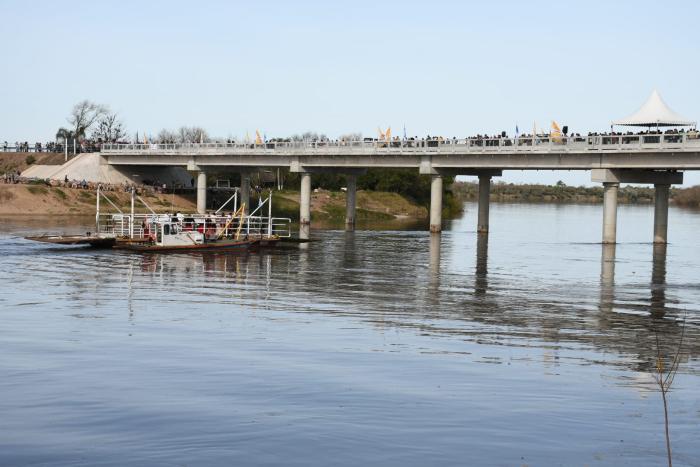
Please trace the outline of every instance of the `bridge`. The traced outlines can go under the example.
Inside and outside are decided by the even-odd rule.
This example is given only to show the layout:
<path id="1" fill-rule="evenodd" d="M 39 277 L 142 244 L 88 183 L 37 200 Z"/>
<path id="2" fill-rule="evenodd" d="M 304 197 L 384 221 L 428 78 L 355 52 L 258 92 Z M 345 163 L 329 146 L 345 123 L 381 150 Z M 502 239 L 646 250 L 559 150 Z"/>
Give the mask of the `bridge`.
<path id="1" fill-rule="evenodd" d="M 310 221 L 311 174 L 328 172 L 342 173 L 347 176 L 346 227 L 352 229 L 355 223 L 356 177 L 369 168 L 411 168 L 431 177 L 430 231 L 441 231 L 443 176 L 472 175 L 479 177 L 478 221 L 477 232 L 487 233 L 489 228 L 489 196 L 492 177 L 501 175 L 503 170 L 588 170 L 592 172 L 592 180 L 604 184 L 603 243 L 616 243 L 617 194 L 620 183 L 646 183 L 655 185 L 654 243 L 666 243 L 669 190 L 671 184 L 682 184 L 685 170 L 700 170 L 700 139 L 696 131 L 686 133 L 552 137 L 437 139 L 428 140 L 292 141 L 247 143 L 105 144 L 101 151 L 103 163 L 118 166 L 181 166 L 197 173 L 197 208 L 204 213 L 206 205 L 206 171 L 224 167 L 241 172 L 241 198 L 248 206 L 251 172 L 261 168 L 282 168 L 301 174 L 300 205 L 301 236 L 308 238 Z"/>

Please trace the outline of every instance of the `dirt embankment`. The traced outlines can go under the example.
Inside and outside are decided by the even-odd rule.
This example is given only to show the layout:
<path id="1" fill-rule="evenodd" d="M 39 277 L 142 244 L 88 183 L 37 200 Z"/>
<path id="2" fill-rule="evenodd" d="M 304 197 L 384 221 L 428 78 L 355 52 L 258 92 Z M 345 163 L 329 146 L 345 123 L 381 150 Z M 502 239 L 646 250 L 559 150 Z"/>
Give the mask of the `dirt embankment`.
<path id="1" fill-rule="evenodd" d="M 41 184 L 0 184 L 0 214 L 5 215 L 38 214 L 94 214 L 96 207 L 96 193 L 90 190 L 76 189 L 61 187 L 51 187 Z M 194 200 L 180 195 L 165 194 L 141 195 L 152 209 L 158 212 L 172 212 L 176 211 L 191 212 L 195 210 Z M 130 194 L 126 192 L 105 192 L 106 196 L 124 212 L 130 211 Z M 101 209 L 105 212 L 117 212 L 104 198 L 101 202 Z M 137 212 L 147 212 L 146 208 L 137 202 Z"/>
<path id="2" fill-rule="evenodd" d="M 31 165 L 60 165 L 64 163 L 65 155 L 60 153 L 39 153 L 17 152 L 0 152 L 0 174 L 19 171 L 21 172 L 25 170 Z"/>
<path id="3" fill-rule="evenodd" d="M 366 191 L 358 191 L 356 199 L 356 219 L 363 220 L 422 219 L 427 217 L 428 213 L 426 208 L 418 205 L 397 193 Z M 318 219 L 338 220 L 344 219 L 346 206 L 346 194 L 342 192 L 334 192 L 323 190 L 317 190 L 312 193 L 311 200 L 311 206 L 312 216 Z M 298 218 L 299 206 L 299 193 L 295 191 L 283 191 L 276 194 L 276 198 L 273 202 L 273 210 L 279 215 L 283 215 L 293 218 Z"/>

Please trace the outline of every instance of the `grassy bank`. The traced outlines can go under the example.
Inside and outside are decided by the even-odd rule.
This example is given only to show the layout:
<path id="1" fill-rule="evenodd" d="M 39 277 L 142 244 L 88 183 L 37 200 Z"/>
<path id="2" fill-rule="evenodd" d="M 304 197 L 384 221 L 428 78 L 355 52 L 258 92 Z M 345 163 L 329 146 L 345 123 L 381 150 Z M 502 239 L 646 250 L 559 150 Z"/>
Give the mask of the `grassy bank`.
<path id="1" fill-rule="evenodd" d="M 356 201 L 356 220 L 361 221 L 385 221 L 397 219 L 422 219 L 427 217 L 427 209 L 414 203 L 408 199 L 396 193 L 365 191 L 358 191 Z M 339 191 L 319 190 L 313 191 L 311 199 L 312 217 L 317 220 L 340 221 L 344 220 L 346 211 L 346 193 Z M 273 201 L 273 211 L 276 216 L 288 217 L 296 221 L 299 219 L 299 191 L 284 190 L 275 194 Z"/>
<path id="2" fill-rule="evenodd" d="M 603 190 L 601 186 L 589 187 L 580 186 L 576 187 L 563 184 L 551 185 L 527 184 L 510 184 L 497 182 L 492 185 L 490 199 L 497 202 L 528 202 L 561 203 L 602 203 L 603 197 Z M 623 186 L 619 188 L 618 199 L 620 203 L 633 204 L 646 204 L 654 202 L 654 188 L 637 186 Z M 679 206 L 700 207 L 700 186 L 688 188 L 671 188 L 671 202 Z M 451 188 L 456 197 L 464 201 L 475 201 L 478 197 L 478 183 L 456 182 Z"/>
<path id="3" fill-rule="evenodd" d="M 92 191 L 60 187 L 50 187 L 43 184 L 17 184 L 13 185 L 5 184 L 0 184 L 0 214 L 5 215 L 38 214 L 51 214 L 72 215 L 85 214 L 95 215 L 96 193 Z M 178 210 L 190 212 L 195 209 L 194 199 L 178 195 L 156 195 L 143 195 L 146 202 L 157 212 L 177 211 Z M 121 209 L 125 212 L 130 211 L 130 194 L 125 192 L 106 192 L 107 196 Z M 116 210 L 103 200 L 101 204 L 106 212 L 116 212 Z M 138 212 L 147 212 L 139 203 Z"/>
<path id="4" fill-rule="evenodd" d="M 35 184 L 0 184 L 0 215 L 29 214 L 94 214 L 96 201 L 95 191 L 60 187 L 51 187 L 41 183 Z M 427 209 L 396 193 L 358 191 L 356 217 L 357 221 L 386 221 L 398 219 L 423 219 L 427 217 Z M 344 192 L 334 192 L 323 190 L 318 190 L 312 193 L 311 205 L 313 218 L 319 221 L 325 220 L 332 222 L 344 220 L 346 197 Z M 174 211 L 193 212 L 196 208 L 196 203 L 193 195 L 152 194 L 143 196 L 146 202 L 157 212 L 170 212 Z M 278 217 L 287 217 L 299 221 L 299 191 L 286 191 L 276 192 L 273 198 L 273 214 Z M 127 213 L 130 209 L 130 194 L 122 191 L 104 193 L 120 208 Z M 104 200 L 102 206 L 106 213 L 115 210 Z M 145 212 L 145 208 L 137 204 L 138 212 Z M 253 198 L 252 205 L 257 206 L 257 199 Z"/>
<path id="5" fill-rule="evenodd" d="M 22 172 L 31 165 L 35 164 L 44 165 L 58 165 L 63 164 L 65 158 L 64 154 L 54 153 L 30 153 L 0 152 L 0 174 L 19 171 Z"/>

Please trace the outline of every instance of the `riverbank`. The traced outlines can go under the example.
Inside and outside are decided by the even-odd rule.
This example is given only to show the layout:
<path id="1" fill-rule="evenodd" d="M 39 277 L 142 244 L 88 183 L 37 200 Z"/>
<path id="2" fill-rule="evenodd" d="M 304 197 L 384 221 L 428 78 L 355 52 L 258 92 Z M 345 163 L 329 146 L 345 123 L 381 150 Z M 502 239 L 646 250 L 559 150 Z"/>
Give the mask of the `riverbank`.
<path id="1" fill-rule="evenodd" d="M 358 190 L 356 194 L 356 221 L 386 221 L 400 219 L 413 219 L 418 220 L 427 218 L 428 212 L 426 208 L 418 205 L 405 197 L 397 193 L 368 191 Z M 311 199 L 312 218 L 317 220 L 338 221 L 344 220 L 346 212 L 346 193 L 341 191 L 331 191 L 319 189 L 312 192 Z M 273 209 L 275 215 L 299 220 L 299 191 L 283 190 L 274 194 Z"/>
<path id="2" fill-rule="evenodd" d="M 90 190 L 62 187 L 52 187 L 41 184 L 0 184 L 0 214 L 7 215 L 40 214 L 73 215 L 94 214 L 96 206 L 96 193 Z M 193 198 L 181 195 L 163 194 L 143 194 L 143 198 L 155 212 L 172 212 L 177 211 L 192 212 L 196 205 Z M 126 192 L 109 191 L 105 193 L 118 207 L 124 211 L 130 210 L 130 194 Z M 115 210 L 103 199 L 102 204 L 107 212 Z M 138 212 L 145 212 L 146 208 L 138 203 Z"/>
<path id="3" fill-rule="evenodd" d="M 490 200 L 494 202 L 562 203 L 570 203 L 593 204 L 602 203 L 603 197 L 603 187 L 568 186 L 562 183 L 555 185 L 492 183 L 491 189 Z M 654 202 L 654 187 L 625 185 L 620 187 L 618 194 L 618 202 L 625 204 L 650 204 Z M 672 187 L 670 193 L 671 203 L 682 207 L 700 208 L 700 186 L 685 188 L 676 188 Z M 478 183 L 456 182 L 451 187 L 454 194 L 462 201 L 476 201 L 478 197 Z"/>
<path id="4" fill-rule="evenodd" d="M 95 214 L 96 194 L 93 190 L 62 187 L 53 187 L 42 184 L 0 184 L 0 215 L 42 214 L 81 215 Z M 397 193 L 358 191 L 356 217 L 357 221 L 385 221 L 401 219 L 419 220 L 427 218 L 427 209 L 412 202 Z M 345 193 L 316 190 L 312 195 L 311 205 L 313 219 L 320 221 L 343 221 L 345 216 Z M 194 194 L 188 195 L 158 193 L 141 195 L 151 208 L 157 212 L 193 212 L 197 209 Z M 299 213 L 299 192 L 285 190 L 274 194 L 273 200 L 273 214 L 278 217 L 288 217 L 298 221 Z M 121 209 L 127 212 L 130 208 L 130 193 L 122 191 L 109 191 L 104 193 Z M 103 209 L 108 212 L 114 209 L 103 201 Z M 138 203 L 138 211 L 142 212 L 146 209 Z M 257 206 L 257 199 L 253 196 L 252 204 Z"/>

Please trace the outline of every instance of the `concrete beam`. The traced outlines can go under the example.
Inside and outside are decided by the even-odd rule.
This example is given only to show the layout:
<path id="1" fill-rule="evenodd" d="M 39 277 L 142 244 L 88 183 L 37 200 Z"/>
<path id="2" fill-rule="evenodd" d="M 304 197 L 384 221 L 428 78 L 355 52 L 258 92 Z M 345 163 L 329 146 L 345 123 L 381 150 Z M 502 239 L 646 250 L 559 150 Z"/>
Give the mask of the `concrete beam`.
<path id="1" fill-rule="evenodd" d="M 591 178 L 593 182 L 610 183 L 632 183 L 655 184 L 683 184 L 683 172 L 649 170 L 627 169 L 593 169 L 591 172 Z"/>
<path id="2" fill-rule="evenodd" d="M 290 170 L 290 172 L 299 173 L 324 174 L 339 174 L 359 176 L 366 174 L 367 170 L 366 168 L 358 168 L 324 167 L 310 167 L 299 165 L 295 171 Z"/>

